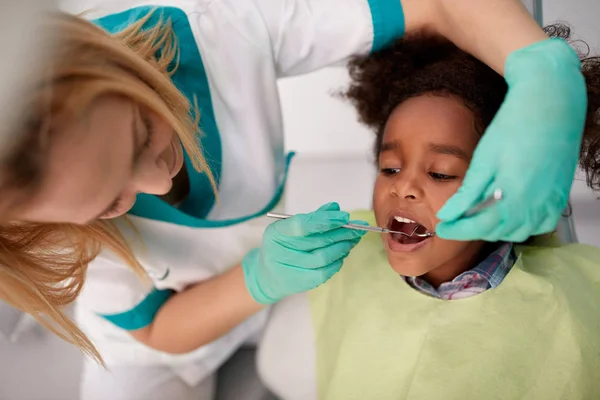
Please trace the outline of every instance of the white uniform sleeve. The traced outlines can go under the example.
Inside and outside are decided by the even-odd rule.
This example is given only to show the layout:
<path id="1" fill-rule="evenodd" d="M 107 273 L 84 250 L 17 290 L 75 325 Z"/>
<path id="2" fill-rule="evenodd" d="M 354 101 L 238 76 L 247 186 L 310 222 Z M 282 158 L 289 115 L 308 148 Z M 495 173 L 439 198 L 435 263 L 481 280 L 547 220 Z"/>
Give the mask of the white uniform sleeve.
<path id="1" fill-rule="evenodd" d="M 118 327 L 127 330 L 137 330 L 149 325 L 162 305 L 166 302 L 173 292 L 169 290 L 159 290 L 141 279 L 133 270 L 123 263 L 118 261 L 115 257 L 108 256 L 104 253 L 95 259 L 88 267 L 85 284 L 78 302 L 87 310 L 107 320 Z"/>
<path id="2" fill-rule="evenodd" d="M 376 52 L 404 34 L 404 16 L 400 0 L 163 0 L 157 5 L 181 8 L 189 16 L 191 21 L 198 22 L 202 25 L 203 34 L 211 36 L 212 45 L 228 46 L 227 40 L 234 31 L 240 34 L 255 47 L 272 57 L 279 77 L 301 74 L 342 62 L 352 56 L 368 54 L 371 50 Z M 101 10 L 100 15 L 119 12 L 136 6 L 147 6 L 149 2 L 142 0 L 61 0 L 61 8 L 70 12 L 93 11 Z M 99 17 L 95 11 L 93 17 Z"/>
<path id="3" fill-rule="evenodd" d="M 346 60 L 351 56 L 367 54 L 371 51 L 376 51 L 388 45 L 404 34 L 404 17 L 400 0 L 252 0 L 257 7 L 267 29 L 273 56 L 279 77 L 283 77 L 305 73 Z M 234 3 L 247 0 L 229 0 Z"/>

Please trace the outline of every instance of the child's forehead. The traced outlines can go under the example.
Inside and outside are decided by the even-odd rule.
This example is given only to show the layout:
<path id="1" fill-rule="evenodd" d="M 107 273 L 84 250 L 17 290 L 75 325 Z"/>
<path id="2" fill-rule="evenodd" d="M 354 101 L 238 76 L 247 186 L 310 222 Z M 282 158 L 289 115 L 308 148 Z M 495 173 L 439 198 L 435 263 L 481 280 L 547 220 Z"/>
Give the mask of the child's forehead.
<path id="1" fill-rule="evenodd" d="M 428 95 L 411 98 L 398 105 L 391 114 L 386 124 L 383 134 L 382 144 L 395 143 L 396 147 L 402 147 L 413 146 L 424 143 L 449 143 L 457 145 L 463 145 L 468 148 L 477 144 L 479 137 L 475 125 L 475 117 L 472 111 L 454 98 Z"/>

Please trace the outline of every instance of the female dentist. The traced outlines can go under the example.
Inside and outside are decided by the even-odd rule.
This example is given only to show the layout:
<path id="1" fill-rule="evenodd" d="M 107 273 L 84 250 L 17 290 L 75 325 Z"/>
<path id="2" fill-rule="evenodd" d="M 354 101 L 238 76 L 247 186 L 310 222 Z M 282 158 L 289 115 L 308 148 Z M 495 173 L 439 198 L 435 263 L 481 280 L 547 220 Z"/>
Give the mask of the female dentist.
<path id="1" fill-rule="evenodd" d="M 304 73 L 382 48 L 401 35 L 427 30 L 441 34 L 505 75 L 511 89 L 503 107 L 477 151 L 463 189 L 444 209 L 438 232 L 443 236 L 513 239 L 553 228 L 566 202 L 577 159 L 586 108 L 585 91 L 577 57 L 564 42 L 548 40 L 517 0 L 273 0 L 164 0 L 155 4 L 139 0 L 64 1 L 63 8 L 73 13 L 93 10 L 83 19 L 60 13 L 48 19 L 46 29 L 55 37 L 46 71 L 31 85 L 19 143 L 2 165 L 0 213 L 5 220 L 0 230 L 0 292 L 2 298 L 39 318 L 43 323 L 96 358 L 103 357 L 110 372 L 89 363 L 84 369 L 81 399 L 211 399 L 214 372 L 234 350 L 260 330 L 265 317 L 263 307 L 289 295 L 315 288 L 338 271 L 343 259 L 361 238 L 356 232 L 339 228 L 349 220 L 336 204 L 328 204 L 313 213 L 294 217 L 270 227 L 262 215 L 280 205 L 290 156 L 285 157 L 276 79 Z M 506 193 L 501 206 L 470 219 L 461 219 L 462 212 L 498 186 Z M 82 292 L 76 317 L 86 336 L 59 309 Z M 553 87 L 555 96 L 542 95 L 547 86 Z"/>

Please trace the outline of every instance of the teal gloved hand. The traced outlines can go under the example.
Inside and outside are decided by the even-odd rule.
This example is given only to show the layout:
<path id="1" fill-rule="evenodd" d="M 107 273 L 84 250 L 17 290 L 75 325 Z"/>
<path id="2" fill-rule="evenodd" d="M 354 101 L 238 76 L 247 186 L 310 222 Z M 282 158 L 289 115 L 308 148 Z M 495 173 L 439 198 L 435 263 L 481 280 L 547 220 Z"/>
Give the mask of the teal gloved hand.
<path id="1" fill-rule="evenodd" d="M 585 82 L 581 72 L 579 58 L 570 46 L 561 39 L 547 39 L 512 53 L 506 63 L 505 76 L 509 89 L 504 102 L 477 147 L 461 188 L 437 214 L 441 221 L 436 228 L 436 234 L 443 238 L 458 240 L 480 240 L 495 241 L 500 240 L 522 242 L 531 236 L 553 231 L 567 204 L 578 160 L 586 113 L 587 99 Z M 503 190 L 503 200 L 471 217 L 462 217 L 467 210 L 492 195 L 495 189 Z"/>
<path id="2" fill-rule="evenodd" d="M 301 214 L 273 223 L 265 230 L 262 247 L 248 253 L 242 263 L 247 288 L 254 299 L 261 304 L 272 304 L 287 296 L 313 289 L 324 283 L 340 270 L 344 259 L 358 242 L 365 232 L 340 227 L 349 222 L 349 213 L 340 211 L 338 203 L 331 203 L 320 207 L 316 212 Z"/>

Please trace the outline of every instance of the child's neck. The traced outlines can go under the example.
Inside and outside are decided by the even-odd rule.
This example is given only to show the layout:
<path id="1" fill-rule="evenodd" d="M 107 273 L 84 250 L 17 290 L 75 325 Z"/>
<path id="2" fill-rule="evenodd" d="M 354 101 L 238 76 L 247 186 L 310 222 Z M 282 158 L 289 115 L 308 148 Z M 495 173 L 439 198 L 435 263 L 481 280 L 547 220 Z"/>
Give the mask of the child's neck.
<path id="1" fill-rule="evenodd" d="M 422 278 L 437 289 L 442 284 L 451 281 L 461 274 L 475 267 L 484 259 L 488 256 L 491 250 L 491 243 L 479 242 L 479 246 L 472 246 L 457 257 L 423 275 Z"/>

